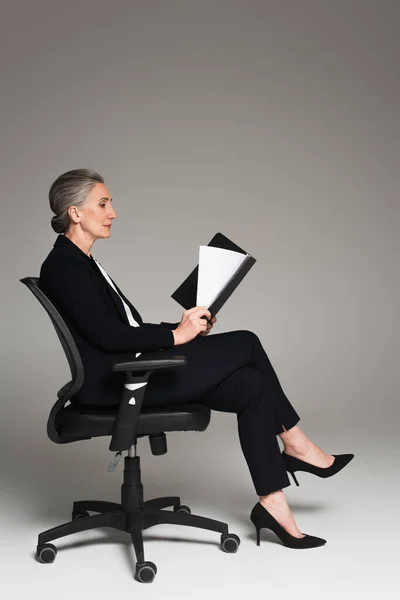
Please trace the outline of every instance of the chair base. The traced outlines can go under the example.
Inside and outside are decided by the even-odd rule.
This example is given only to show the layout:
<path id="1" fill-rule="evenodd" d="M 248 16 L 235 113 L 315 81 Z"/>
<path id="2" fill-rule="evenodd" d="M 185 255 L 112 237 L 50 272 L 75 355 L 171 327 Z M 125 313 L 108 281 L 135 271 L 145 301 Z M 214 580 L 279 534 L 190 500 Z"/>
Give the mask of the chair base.
<path id="1" fill-rule="evenodd" d="M 135 575 L 137 580 L 141 582 L 153 582 L 157 570 L 154 564 L 145 560 L 142 531 L 157 524 L 174 524 L 200 528 L 221 533 L 220 548 L 226 552 L 233 553 L 237 551 L 240 543 L 239 537 L 228 532 L 228 525 L 222 522 L 196 515 L 192 515 L 189 508 L 181 503 L 179 497 L 160 497 L 143 502 L 139 457 L 130 458 L 126 457 L 121 497 L 121 504 L 111 502 L 92 500 L 78 501 L 73 503 L 72 520 L 39 534 L 36 557 L 40 562 L 47 563 L 54 562 L 58 550 L 49 542 L 75 533 L 103 527 L 109 527 L 130 533 L 136 556 L 136 566 Z M 162 510 L 169 507 L 173 507 L 173 511 Z M 90 516 L 88 511 L 99 513 Z"/>

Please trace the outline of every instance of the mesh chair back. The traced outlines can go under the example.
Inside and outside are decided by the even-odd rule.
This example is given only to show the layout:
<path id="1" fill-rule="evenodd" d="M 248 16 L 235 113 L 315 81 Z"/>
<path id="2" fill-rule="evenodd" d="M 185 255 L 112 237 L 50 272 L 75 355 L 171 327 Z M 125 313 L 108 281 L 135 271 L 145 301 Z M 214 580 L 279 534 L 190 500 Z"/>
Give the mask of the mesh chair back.
<path id="1" fill-rule="evenodd" d="M 83 366 L 79 352 L 74 340 L 64 320 L 56 308 L 39 287 L 39 277 L 26 277 L 19 280 L 25 284 L 39 301 L 48 314 L 55 329 L 67 358 L 71 373 L 71 380 L 60 389 L 57 394 L 59 399 L 53 407 L 49 417 L 47 432 L 51 440 L 57 443 L 62 443 L 56 429 L 56 418 L 58 413 L 65 405 L 79 390 L 82 386 L 84 378 L 84 371 Z"/>

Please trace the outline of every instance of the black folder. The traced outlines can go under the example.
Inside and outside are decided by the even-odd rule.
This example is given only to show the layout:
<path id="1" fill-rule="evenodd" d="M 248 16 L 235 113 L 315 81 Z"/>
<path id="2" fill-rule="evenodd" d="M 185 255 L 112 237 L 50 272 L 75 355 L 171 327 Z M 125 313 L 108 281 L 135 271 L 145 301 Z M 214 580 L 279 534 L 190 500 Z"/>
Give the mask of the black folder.
<path id="1" fill-rule="evenodd" d="M 212 316 L 215 316 L 220 309 L 224 304 L 255 263 L 257 260 L 221 233 L 217 233 L 207 245 L 210 246 L 235 251 L 247 256 L 236 272 L 223 288 L 215 300 L 208 308 Z M 190 274 L 171 296 L 176 301 L 185 309 L 189 309 L 196 306 L 198 275 L 198 264 Z"/>

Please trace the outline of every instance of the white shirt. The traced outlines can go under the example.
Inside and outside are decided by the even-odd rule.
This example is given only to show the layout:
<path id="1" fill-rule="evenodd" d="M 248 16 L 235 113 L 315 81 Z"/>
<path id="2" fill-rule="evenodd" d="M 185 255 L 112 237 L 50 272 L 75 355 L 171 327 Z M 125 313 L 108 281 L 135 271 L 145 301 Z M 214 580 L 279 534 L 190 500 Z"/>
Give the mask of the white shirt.
<path id="1" fill-rule="evenodd" d="M 91 255 L 93 259 L 96 263 L 104 277 L 107 281 L 113 288 L 120 298 L 123 304 L 128 320 L 129 324 L 134 327 L 138 327 L 140 326 L 134 318 L 131 311 L 130 307 L 126 303 L 117 290 L 111 279 L 100 263 L 96 259 L 96 258 Z M 140 356 L 141 352 L 136 353 L 136 357 Z"/>

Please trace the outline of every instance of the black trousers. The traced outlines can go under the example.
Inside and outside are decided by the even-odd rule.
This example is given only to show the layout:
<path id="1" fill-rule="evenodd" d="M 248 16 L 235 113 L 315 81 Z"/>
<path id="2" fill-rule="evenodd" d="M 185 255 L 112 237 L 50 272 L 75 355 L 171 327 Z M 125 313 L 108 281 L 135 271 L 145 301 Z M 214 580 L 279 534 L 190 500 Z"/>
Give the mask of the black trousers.
<path id="1" fill-rule="evenodd" d="M 237 414 L 238 429 L 241 446 L 257 494 L 262 496 L 290 485 L 276 436 L 297 424 L 300 418 L 285 395 L 269 359 L 258 337 L 250 331 L 241 330 L 206 336 L 199 336 L 190 342 L 158 352 L 163 355 L 184 355 L 188 362 L 186 367 L 156 372 L 150 377 L 143 406 L 179 405 L 200 402 L 213 410 Z"/>

